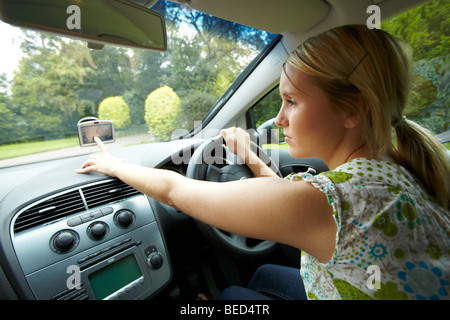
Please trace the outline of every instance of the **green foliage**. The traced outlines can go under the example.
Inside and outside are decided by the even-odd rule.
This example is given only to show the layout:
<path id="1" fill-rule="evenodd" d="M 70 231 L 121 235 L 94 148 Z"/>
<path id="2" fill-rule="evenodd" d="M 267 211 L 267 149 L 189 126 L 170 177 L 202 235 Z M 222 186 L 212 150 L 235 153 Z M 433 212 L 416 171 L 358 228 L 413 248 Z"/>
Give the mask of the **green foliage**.
<path id="1" fill-rule="evenodd" d="M 414 93 L 409 106 L 405 112 L 409 118 L 419 122 L 426 127 L 436 133 L 440 133 L 449 130 L 450 114 L 449 115 L 450 97 L 449 91 L 450 75 L 450 53 L 447 56 L 420 60 L 415 63 L 414 86 Z"/>
<path id="2" fill-rule="evenodd" d="M 15 120 L 14 113 L 7 108 L 6 104 L 0 101 L 0 115 L 1 113 L 0 122 L 0 144 L 11 142 L 15 142 L 15 134 L 17 123 Z"/>
<path id="3" fill-rule="evenodd" d="M 115 129 L 121 129 L 127 127 L 131 123 L 130 118 L 130 110 L 127 103 L 125 101 L 120 95 L 115 97 L 109 97 L 105 99 L 100 103 L 98 111 L 98 115 L 99 119 L 106 120 L 113 120 Z"/>
<path id="4" fill-rule="evenodd" d="M 9 99 L 5 91 L 6 87 L 6 75 L 2 74 L 0 77 L 0 122 L 0 144 L 11 142 L 17 140 L 16 136 L 17 132 L 17 120 L 15 119 L 15 115 L 13 111 L 9 107 Z"/>
<path id="5" fill-rule="evenodd" d="M 16 115 L 15 119 L 26 133 L 21 139 L 25 141 L 41 136 L 49 138 L 54 138 L 76 133 L 76 124 L 85 108 L 93 108 L 93 103 L 80 97 L 77 92 L 78 88 L 83 84 L 83 79 L 92 74 L 92 68 L 84 64 L 90 58 L 88 49 L 81 43 L 43 34 L 31 32 L 24 32 L 25 38 L 22 44 L 22 50 L 26 53 L 19 62 L 19 70 L 15 74 L 13 84 L 11 88 L 10 105 L 9 109 Z"/>
<path id="6" fill-rule="evenodd" d="M 380 28 L 406 41 L 414 50 L 414 56 L 416 61 L 423 59 L 429 59 L 450 54 L 450 2 L 447 0 L 435 0 L 383 22 Z"/>
<path id="7" fill-rule="evenodd" d="M 183 129 L 189 130 L 193 128 L 195 122 L 201 121 L 214 104 L 216 103 L 217 99 L 214 95 L 198 90 L 190 90 L 182 99 L 181 106 L 183 117 L 179 117 L 179 127 Z"/>
<path id="8" fill-rule="evenodd" d="M 145 120 L 149 129 L 149 132 L 154 134 L 164 140 L 169 139 L 172 133 L 178 126 L 177 120 L 181 112 L 181 103 L 180 99 L 173 89 L 167 86 L 164 86 L 155 90 L 149 94 L 145 102 Z"/>
<path id="9" fill-rule="evenodd" d="M 278 86 L 275 88 L 256 104 L 254 108 L 254 114 L 256 121 L 256 126 L 258 127 L 268 120 L 276 117 L 280 109 L 282 104 L 282 100 L 280 95 Z"/>
<path id="10" fill-rule="evenodd" d="M 5 93 L 0 96 L 0 109 L 2 116 L 0 123 L 0 144 L 43 139 L 52 139 L 76 134 L 76 124 L 79 119 L 87 116 L 112 117 L 97 114 L 97 106 L 108 97 L 122 96 L 129 108 L 130 119 L 133 124 L 145 125 L 145 103 L 148 93 L 163 86 L 174 88 L 183 102 L 181 106 L 182 112 L 174 113 L 179 119 L 173 119 L 178 127 L 190 130 L 196 120 L 201 120 L 259 49 L 269 42 L 272 36 L 265 31 L 257 31 L 226 21 L 218 21 L 209 15 L 198 13 L 179 5 L 164 1 L 159 1 L 154 8 L 166 16 L 166 25 L 169 32 L 169 49 L 166 53 L 146 50 L 131 50 L 119 47 L 107 46 L 101 50 L 89 50 L 83 42 L 65 39 L 52 35 L 24 30 L 22 38 L 15 39 L 21 43 L 22 54 L 18 69 L 12 81 L 2 78 L 0 84 Z M 114 119 L 117 128 L 121 121 Z M 185 33 L 187 24 L 189 32 Z"/>
<path id="11" fill-rule="evenodd" d="M 277 116 L 282 104 L 282 100 L 279 91 L 279 87 L 277 86 L 271 91 L 256 104 L 253 109 L 257 128 L 267 121 Z M 278 142 L 284 142 L 283 128 L 282 128 L 275 124 L 271 127 L 273 128 L 272 133 L 278 140 Z"/>
<path id="12" fill-rule="evenodd" d="M 192 129 L 195 121 L 201 120 L 259 50 L 267 44 L 273 36 L 263 31 L 257 31 L 225 21 L 217 20 L 206 14 L 196 12 L 167 1 L 158 1 L 154 8 L 166 16 L 169 46 L 168 52 L 133 50 L 111 46 L 97 51 L 88 49 L 84 43 L 61 38 L 47 34 L 25 31 L 20 41 L 23 54 L 12 81 L 8 81 L 4 76 L 0 77 L 0 144 L 62 137 L 76 134 L 76 122 L 84 116 L 113 117 L 97 114 L 97 107 L 105 98 L 121 96 L 129 108 L 129 119 L 134 124 L 147 125 L 151 131 L 166 140 L 175 128 Z M 408 116 L 425 124 L 436 133 L 448 130 L 449 82 L 450 1 L 446 0 L 434 0 L 423 6 L 384 22 L 382 28 L 405 40 L 414 48 L 416 61 L 416 91 L 421 93 L 412 100 Z M 265 120 L 275 117 L 281 105 L 278 91 L 255 107 L 256 119 Z M 182 101 L 177 104 L 171 102 L 157 106 L 157 101 L 150 103 L 148 93 L 165 86 L 172 87 Z M 114 119 L 117 129 L 123 118 Z M 169 110 L 168 105 L 179 105 Z"/>
<path id="13" fill-rule="evenodd" d="M 130 108 L 130 114 L 131 124 L 132 122 L 134 126 L 135 125 L 145 124 L 144 116 L 145 114 L 145 110 L 144 106 L 145 100 L 140 97 L 139 93 L 133 90 L 131 91 L 126 91 L 124 94 L 123 98 Z"/>
<path id="14" fill-rule="evenodd" d="M 0 160 L 16 157 L 31 155 L 37 153 L 45 152 L 50 151 L 79 146 L 79 141 L 77 137 L 71 137 L 67 138 L 55 139 L 50 140 L 36 141 L 16 143 L 17 144 L 0 145 Z"/>
<path id="15" fill-rule="evenodd" d="M 405 113 L 410 119 L 418 122 L 433 132 L 438 133 L 449 130 L 450 114 L 449 115 L 450 96 L 449 92 L 450 74 L 450 2 L 446 0 L 434 0 L 422 6 L 418 7 L 398 16 L 385 21 L 381 25 L 382 29 L 405 41 L 413 49 L 415 64 L 415 69 L 413 81 L 413 96 Z"/>

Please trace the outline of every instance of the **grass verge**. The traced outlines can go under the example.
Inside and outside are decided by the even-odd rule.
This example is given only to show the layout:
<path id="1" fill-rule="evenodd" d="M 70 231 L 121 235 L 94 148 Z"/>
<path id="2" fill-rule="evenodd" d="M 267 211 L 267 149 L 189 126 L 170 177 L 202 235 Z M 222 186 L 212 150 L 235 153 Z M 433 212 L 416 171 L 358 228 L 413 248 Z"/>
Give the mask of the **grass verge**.
<path id="1" fill-rule="evenodd" d="M 79 145 L 78 138 L 76 137 L 69 137 L 71 138 L 66 138 L 51 140 L 28 142 L 5 145 L 0 145 L 0 160 L 17 157 L 33 154 L 50 151 L 73 147 Z"/>

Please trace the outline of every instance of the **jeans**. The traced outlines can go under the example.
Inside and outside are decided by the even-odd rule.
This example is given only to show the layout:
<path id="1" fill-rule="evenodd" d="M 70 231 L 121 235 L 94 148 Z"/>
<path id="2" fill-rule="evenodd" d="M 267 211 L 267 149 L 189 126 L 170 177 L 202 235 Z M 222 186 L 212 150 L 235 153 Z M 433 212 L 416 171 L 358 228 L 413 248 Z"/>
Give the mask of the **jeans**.
<path id="1" fill-rule="evenodd" d="M 305 300 L 307 299 L 302 279 L 298 270 L 299 269 L 269 264 L 258 267 L 247 288 L 236 286 L 231 286 L 224 290 L 220 299 L 225 300 Z"/>

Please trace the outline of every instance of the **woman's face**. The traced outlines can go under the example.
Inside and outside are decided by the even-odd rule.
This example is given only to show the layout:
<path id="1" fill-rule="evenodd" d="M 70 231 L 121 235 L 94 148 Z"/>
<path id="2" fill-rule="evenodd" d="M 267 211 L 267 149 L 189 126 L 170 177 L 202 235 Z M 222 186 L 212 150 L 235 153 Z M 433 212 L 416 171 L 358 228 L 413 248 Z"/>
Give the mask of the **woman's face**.
<path id="1" fill-rule="evenodd" d="M 292 156 L 297 158 L 316 157 L 320 158 L 328 164 L 339 150 L 339 146 L 344 140 L 346 132 L 344 125 L 344 115 L 333 108 L 322 90 L 314 84 L 310 78 L 304 73 L 298 70 L 286 63 L 285 70 L 282 74 L 280 80 L 280 93 L 283 101 L 282 106 L 276 118 L 275 123 L 284 128 L 285 140 L 289 147 L 289 151 Z"/>

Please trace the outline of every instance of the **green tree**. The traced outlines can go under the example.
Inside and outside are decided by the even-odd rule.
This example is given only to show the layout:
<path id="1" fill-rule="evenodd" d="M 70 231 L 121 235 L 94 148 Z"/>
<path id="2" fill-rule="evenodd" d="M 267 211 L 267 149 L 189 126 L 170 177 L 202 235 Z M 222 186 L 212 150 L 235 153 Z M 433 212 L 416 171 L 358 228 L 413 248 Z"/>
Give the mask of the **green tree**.
<path id="1" fill-rule="evenodd" d="M 405 41 L 413 49 L 415 64 L 413 83 L 414 94 L 405 113 L 410 119 L 417 121 L 435 133 L 439 133 L 449 130 L 450 114 L 449 115 L 450 96 L 449 92 L 450 76 L 450 2 L 446 0 L 435 0 L 385 21 L 381 25 L 382 29 Z"/>
<path id="2" fill-rule="evenodd" d="M 191 90 L 184 96 L 181 102 L 182 116 L 179 120 L 179 128 L 182 129 L 191 130 L 194 126 L 195 122 L 201 121 L 217 100 L 216 96 L 199 90 Z"/>
<path id="3" fill-rule="evenodd" d="M 122 96 L 117 96 L 113 97 L 109 97 L 105 99 L 99 104 L 98 115 L 99 119 L 106 120 L 113 120 L 115 129 L 121 129 L 127 127 L 130 123 L 130 110 L 127 103 L 125 101 Z"/>
<path id="4" fill-rule="evenodd" d="M 181 112 L 181 103 L 180 99 L 173 89 L 167 86 L 164 86 L 155 90 L 149 94 L 145 102 L 145 120 L 149 129 L 149 133 L 152 133 L 164 140 L 169 139 L 172 133 L 178 126 L 177 120 Z"/>
<path id="5" fill-rule="evenodd" d="M 12 142 L 19 140 L 20 137 L 17 136 L 18 132 L 18 125 L 19 119 L 11 109 L 10 106 L 10 101 L 9 97 L 6 92 L 7 88 L 7 83 L 6 74 L 0 74 L 0 137 L 0 144 L 4 144 Z"/>
<path id="6" fill-rule="evenodd" d="M 447 0 L 435 0 L 390 19 L 383 21 L 381 28 L 398 37 L 406 41 L 414 49 L 414 57 L 416 61 L 424 59 L 432 59 L 438 56 L 444 56 L 450 54 L 450 2 Z"/>
<path id="7" fill-rule="evenodd" d="M 202 120 L 207 113 L 224 93 L 244 68 L 256 54 L 256 50 L 252 47 L 239 42 L 235 39 L 225 37 L 217 38 L 212 30 L 207 29 L 195 24 L 199 21 L 192 20 L 193 25 L 189 29 L 188 35 L 180 35 L 176 25 L 168 28 L 170 34 L 168 50 L 163 63 L 164 73 L 161 78 L 161 83 L 175 89 L 182 101 L 183 117 L 180 121 L 181 126 L 188 130 L 193 128 L 194 121 Z M 203 101 L 197 99 L 200 95 L 204 97 Z"/>
<path id="8" fill-rule="evenodd" d="M 49 137 L 56 137 L 76 133 L 76 124 L 84 108 L 92 108 L 92 102 L 80 98 L 75 90 L 87 75 L 94 71 L 91 67 L 84 64 L 89 54 L 84 45 L 78 42 L 66 40 L 53 36 L 28 31 L 24 33 L 25 39 L 22 45 L 22 50 L 26 53 L 19 62 L 19 70 L 15 74 L 11 91 L 11 109 L 18 117 L 21 123 L 28 128 L 29 135 L 26 139 L 42 136 Z"/>
<path id="9" fill-rule="evenodd" d="M 111 96 L 123 96 L 126 90 L 132 90 L 134 84 L 133 77 L 133 73 L 131 69 L 131 59 L 126 48 L 110 46 L 105 46 L 102 50 L 96 50 L 91 52 L 92 58 L 96 66 L 96 72 L 92 73 L 85 81 L 94 85 L 101 90 L 101 100 Z"/>
<path id="10" fill-rule="evenodd" d="M 1 101 L 4 120 L 13 113 L 16 125 L 14 136 L 24 140 L 44 138 L 48 139 L 76 133 L 76 123 L 80 118 L 88 116 L 97 116 L 97 106 L 107 97 L 122 96 L 130 108 L 130 114 L 133 123 L 144 123 L 145 115 L 145 103 L 148 93 L 164 86 L 173 87 L 182 101 L 182 113 L 176 113 L 178 125 L 190 130 L 194 120 L 201 120 L 258 50 L 271 40 L 272 35 L 262 31 L 256 31 L 227 21 L 217 20 L 210 16 L 170 2 L 158 1 L 154 8 L 165 15 L 169 32 L 169 51 L 163 52 L 137 50 L 108 46 L 101 50 L 89 50 L 83 42 L 71 40 L 47 34 L 24 30 L 21 46 L 23 53 L 19 67 L 6 95 L 7 104 Z M 12 134 L 7 121 L 2 126 Z M 188 24 L 190 32 L 186 35 L 184 24 Z"/>

